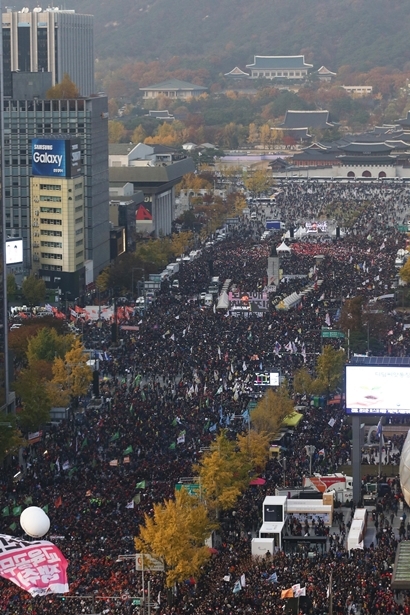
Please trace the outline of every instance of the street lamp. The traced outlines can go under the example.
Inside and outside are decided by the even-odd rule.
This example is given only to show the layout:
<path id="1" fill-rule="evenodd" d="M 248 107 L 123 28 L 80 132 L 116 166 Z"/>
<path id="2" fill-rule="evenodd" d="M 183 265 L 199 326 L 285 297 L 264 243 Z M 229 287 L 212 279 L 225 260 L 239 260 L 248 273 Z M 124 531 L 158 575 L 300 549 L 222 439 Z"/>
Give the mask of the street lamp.
<path id="1" fill-rule="evenodd" d="M 313 445 L 306 445 L 305 448 L 306 452 L 309 457 L 309 462 L 310 476 L 312 476 L 312 458 L 316 450 L 316 447 Z"/>
<path id="2" fill-rule="evenodd" d="M 132 289 L 131 287 L 132 293 L 132 298 L 134 298 L 134 271 L 142 271 L 143 273 L 144 287 L 145 285 L 145 268 L 144 266 L 142 267 L 133 267 L 132 270 Z"/>

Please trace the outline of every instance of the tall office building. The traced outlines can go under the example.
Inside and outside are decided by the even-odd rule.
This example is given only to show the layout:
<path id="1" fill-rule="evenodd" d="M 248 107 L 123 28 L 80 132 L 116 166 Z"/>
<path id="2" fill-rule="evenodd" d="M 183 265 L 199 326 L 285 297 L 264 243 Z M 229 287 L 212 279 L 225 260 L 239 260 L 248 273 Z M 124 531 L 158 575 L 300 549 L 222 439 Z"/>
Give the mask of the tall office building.
<path id="1" fill-rule="evenodd" d="M 89 97 L 67 100 L 4 100 L 4 157 L 5 223 L 7 236 L 23 237 L 25 271 L 31 269 L 33 253 L 31 242 L 30 223 L 32 213 L 30 206 L 30 178 L 32 174 L 32 144 L 34 139 L 71 139 L 78 137 L 80 143 L 83 180 L 84 216 L 84 258 L 87 270 L 92 268 L 95 277 L 110 261 L 109 228 L 108 132 L 108 105 L 106 97 Z M 61 263 L 49 259 L 47 274 L 42 268 L 40 275 L 44 276 L 47 284 L 53 288 L 61 287 L 58 280 Z M 42 250 L 42 252 L 60 252 L 57 250 Z M 39 200 L 41 195 L 45 198 L 45 193 L 37 194 Z M 45 215 L 41 218 L 53 218 Z"/>
<path id="2" fill-rule="evenodd" d="M 93 16 L 76 14 L 74 10 L 60 10 L 56 8 L 49 8 L 45 10 L 38 8 L 30 12 L 28 8 L 24 8 L 20 11 L 9 10 L 2 15 L 3 48 L 4 68 L 4 93 L 6 97 L 12 96 L 12 72 L 50 72 L 52 76 L 52 86 L 60 82 L 66 72 L 77 86 L 82 96 L 89 96 L 95 93 L 94 86 L 94 54 L 93 31 Z"/>

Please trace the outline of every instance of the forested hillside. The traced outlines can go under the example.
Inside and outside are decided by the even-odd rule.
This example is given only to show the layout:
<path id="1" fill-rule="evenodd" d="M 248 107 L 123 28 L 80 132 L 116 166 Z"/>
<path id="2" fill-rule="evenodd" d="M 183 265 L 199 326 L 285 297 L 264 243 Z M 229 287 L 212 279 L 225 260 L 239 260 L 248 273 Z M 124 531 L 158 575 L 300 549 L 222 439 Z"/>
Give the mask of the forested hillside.
<path id="1" fill-rule="evenodd" d="M 288 55 L 304 53 L 307 60 L 317 68 L 323 64 L 334 71 L 345 65 L 354 66 L 357 71 L 366 71 L 375 66 L 387 66 L 403 70 L 410 61 L 410 45 L 408 31 L 410 20 L 410 2 L 401 0 L 147 0 L 71 0 L 65 7 L 95 15 L 96 55 L 99 59 L 117 58 L 143 61 L 168 60 L 174 56 L 184 56 L 197 61 L 212 58 L 216 71 L 227 71 L 237 64 L 243 67 L 252 61 L 253 55 Z"/>

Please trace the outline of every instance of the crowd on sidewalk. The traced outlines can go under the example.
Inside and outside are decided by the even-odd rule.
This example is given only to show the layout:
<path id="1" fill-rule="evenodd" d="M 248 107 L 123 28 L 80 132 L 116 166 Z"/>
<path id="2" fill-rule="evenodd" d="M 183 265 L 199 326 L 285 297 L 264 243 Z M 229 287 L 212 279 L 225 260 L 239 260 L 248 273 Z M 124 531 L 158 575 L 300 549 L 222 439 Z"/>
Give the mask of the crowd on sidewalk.
<path id="1" fill-rule="evenodd" d="M 26 451 L 24 477 L 15 483 L 16 461 L 0 475 L 0 510 L 31 504 L 48 508 L 52 526 L 47 537 L 58 545 L 69 561 L 70 596 L 114 596 L 120 600 L 96 600 L 96 612 L 128 615 L 140 609 L 133 597 L 142 595 L 142 580 L 130 560 L 118 562 L 118 555 L 134 553 L 133 540 L 146 513 L 151 514 L 153 503 L 172 497 L 178 479 L 192 475 L 192 468 L 220 428 L 242 431 L 248 402 L 261 392 L 254 387 L 255 372 L 279 368 L 290 383 L 295 370 L 304 366 L 312 371 L 320 350 L 320 329 L 336 320 L 343 299 L 361 295 L 367 300 L 388 293 L 395 275 L 394 254 L 404 241 L 392 224 L 410 208 L 407 190 L 401 186 L 390 189 L 355 186 L 339 189 L 305 183 L 288 190 L 282 200 L 287 219 L 314 218 L 330 199 L 356 201 L 361 209 L 364 201 L 368 203 L 353 235 L 324 243 L 313 240 L 293 243 L 291 256 L 280 262 L 285 274 L 305 274 L 311 281 L 322 280 L 297 309 L 280 312 L 272 306 L 262 317 L 235 318 L 223 312 L 202 306 L 198 298 L 210 280 L 210 265 L 223 282 L 227 278 L 243 293 L 260 291 L 266 284 L 267 259 L 272 249 L 271 243 L 255 243 L 254 232 L 242 236 L 240 227 L 230 238 L 204 251 L 200 258 L 180 268 L 178 294 L 162 291 L 145 315 L 133 317 L 138 330 L 121 332 L 122 343 L 112 347 L 110 325 L 85 324 L 82 337 L 85 347 L 100 349 L 101 408 L 83 401 L 82 409 L 60 426 L 52 428 L 43 440 Z M 307 590 L 300 602 L 301 613 L 320 615 L 328 609 L 329 572 L 333 571 L 333 614 L 339 615 L 361 611 L 363 615 L 410 612 L 406 597 L 397 602 L 389 584 L 398 537 L 391 531 L 382 531 L 376 544 L 349 557 L 341 540 L 330 540 L 327 552 L 308 559 L 305 552 L 291 555 L 279 552 L 257 561 L 250 556 L 250 538 L 261 524 L 261 504 L 266 494 L 273 494 L 276 486 L 283 484 L 283 466 L 273 458 L 266 468 L 264 487 L 250 487 L 221 521 L 221 545 L 199 579 L 179 585 L 171 603 L 167 598 L 161 574 L 151 575 L 151 594 L 158 615 L 264 614 L 283 613 L 281 590 L 298 583 Z M 294 399 L 304 416 L 287 445 L 286 485 L 301 486 L 310 462 L 304 446 L 316 446 L 312 470 L 327 475 L 350 461 L 350 427 L 339 402 L 321 409 L 310 404 L 310 399 L 300 395 Z M 0 579 L 0 611 L 6 615 L 54 615 L 92 612 L 90 599 L 32 598 Z M 384 341 L 384 354 L 409 354 L 410 339 L 401 316 L 391 308 L 392 329 Z M 0 532 L 23 536 L 16 516 L 0 516 Z M 279 291 L 288 294 L 299 287 L 300 279 L 289 279 Z M 233 591 L 236 582 L 243 577 L 240 590 Z M 325 257 L 319 263 L 314 257 L 319 253 Z"/>

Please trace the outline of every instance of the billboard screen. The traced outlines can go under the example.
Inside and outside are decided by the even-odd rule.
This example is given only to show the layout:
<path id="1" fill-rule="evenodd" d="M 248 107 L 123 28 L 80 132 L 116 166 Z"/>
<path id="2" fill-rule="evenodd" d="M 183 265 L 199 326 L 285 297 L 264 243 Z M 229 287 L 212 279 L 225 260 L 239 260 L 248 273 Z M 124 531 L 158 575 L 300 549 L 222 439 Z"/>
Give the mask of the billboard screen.
<path id="1" fill-rule="evenodd" d="M 32 140 L 32 176 L 57 177 L 67 178 L 74 177 L 82 173 L 81 157 L 81 147 L 79 139 L 51 139 L 40 138 Z"/>
<path id="2" fill-rule="evenodd" d="M 346 411 L 350 413 L 371 414 L 381 414 L 385 413 L 402 414 L 410 413 L 410 397 L 408 393 L 410 385 L 410 367 L 401 366 L 369 365 L 364 366 L 354 365 L 346 365 Z"/>
<path id="3" fill-rule="evenodd" d="M 273 372 L 255 373 L 254 386 L 280 386 L 280 374 L 281 373 L 278 371 Z"/>
<path id="4" fill-rule="evenodd" d="M 23 262 L 23 239 L 19 238 L 13 239 L 7 239 L 5 243 L 6 243 L 6 265 L 18 264 Z"/>

